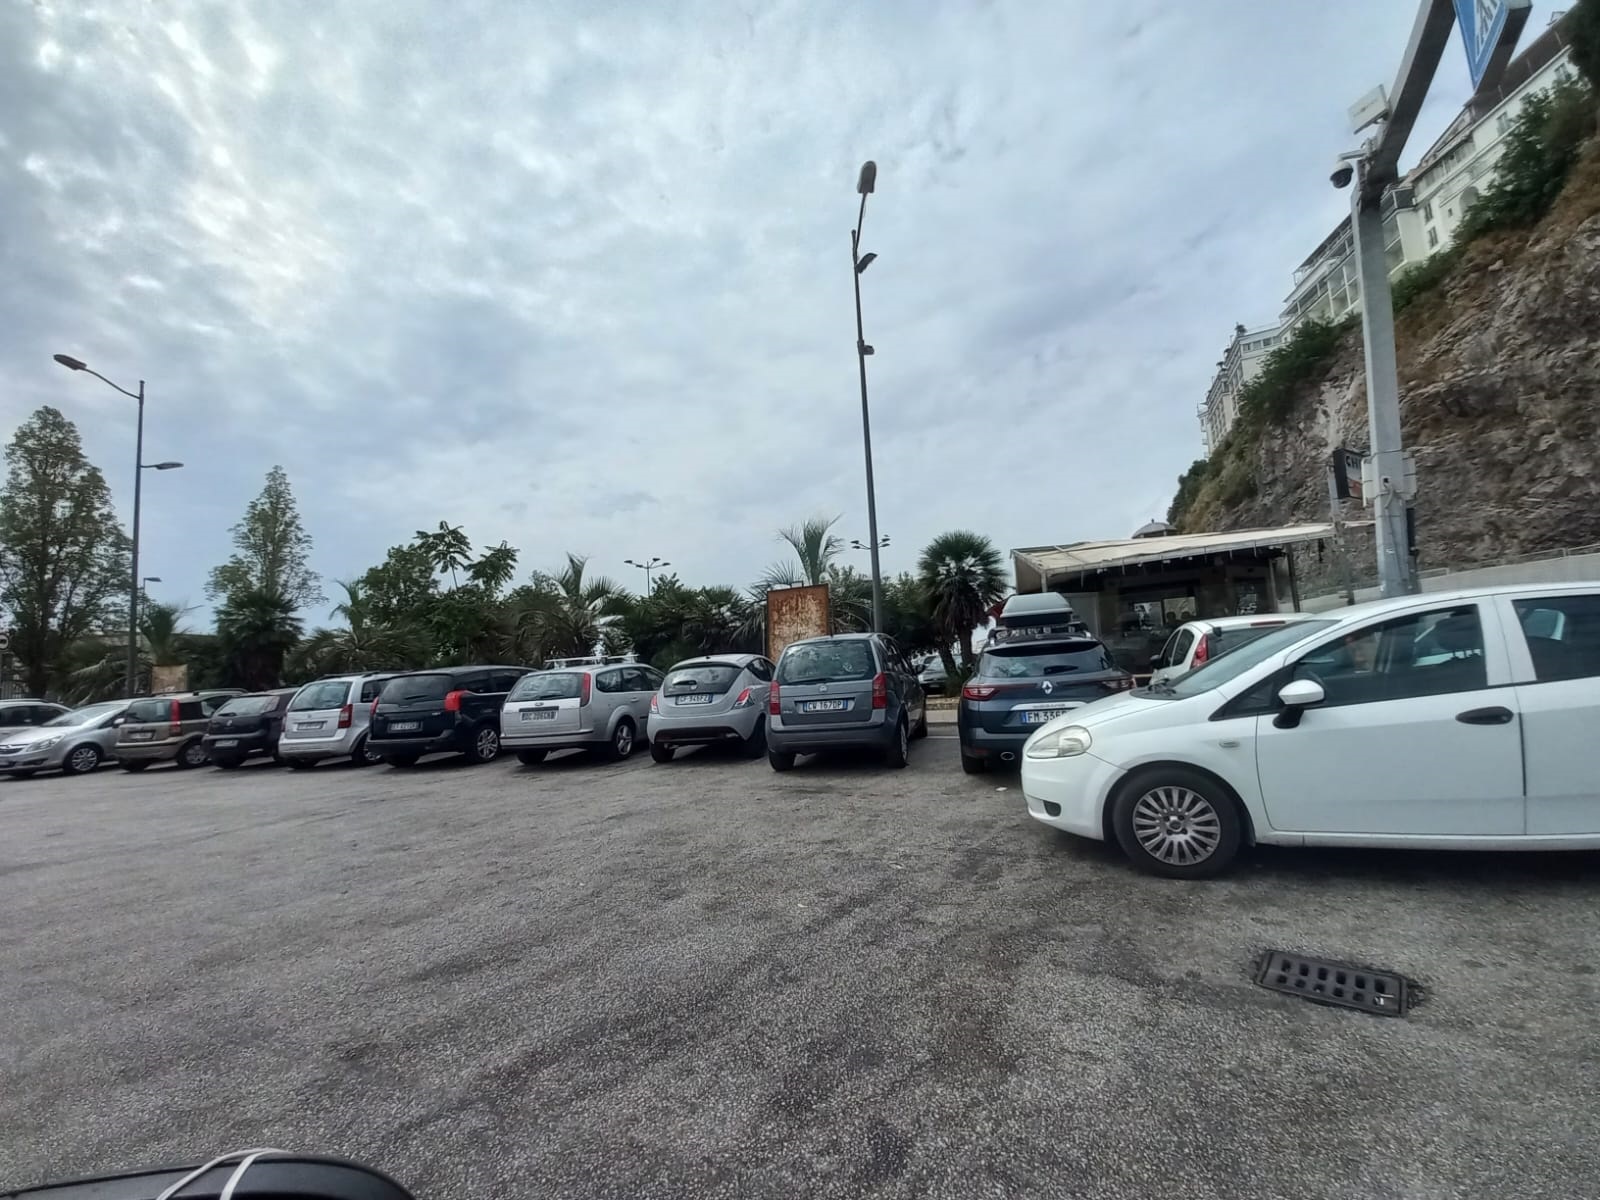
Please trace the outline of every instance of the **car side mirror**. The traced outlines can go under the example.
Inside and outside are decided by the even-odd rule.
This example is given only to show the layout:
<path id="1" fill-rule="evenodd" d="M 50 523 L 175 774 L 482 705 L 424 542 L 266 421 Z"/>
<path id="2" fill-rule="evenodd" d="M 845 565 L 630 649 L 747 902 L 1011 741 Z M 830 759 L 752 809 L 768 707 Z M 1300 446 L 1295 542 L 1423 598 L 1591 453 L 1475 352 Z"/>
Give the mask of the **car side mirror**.
<path id="1" fill-rule="evenodd" d="M 1321 684 L 1308 679 L 1295 679 L 1285 684 L 1278 692 L 1278 698 L 1281 708 L 1274 720 L 1274 725 L 1279 728 L 1293 728 L 1298 726 L 1306 709 L 1322 704 L 1326 698 L 1325 691 Z"/>

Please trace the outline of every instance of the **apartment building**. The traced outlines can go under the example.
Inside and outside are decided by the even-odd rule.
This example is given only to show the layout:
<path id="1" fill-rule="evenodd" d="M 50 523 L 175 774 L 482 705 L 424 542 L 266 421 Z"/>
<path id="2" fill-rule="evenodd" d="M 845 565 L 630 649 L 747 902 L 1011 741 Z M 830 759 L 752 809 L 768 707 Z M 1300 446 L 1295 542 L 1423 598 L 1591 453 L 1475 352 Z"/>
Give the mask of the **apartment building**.
<path id="1" fill-rule="evenodd" d="M 1235 326 L 1234 335 L 1217 364 L 1217 372 L 1199 411 L 1204 443 L 1207 453 L 1219 446 L 1236 419 L 1239 390 L 1259 373 L 1264 360 L 1283 339 L 1277 324 L 1248 330 L 1243 324 Z"/>

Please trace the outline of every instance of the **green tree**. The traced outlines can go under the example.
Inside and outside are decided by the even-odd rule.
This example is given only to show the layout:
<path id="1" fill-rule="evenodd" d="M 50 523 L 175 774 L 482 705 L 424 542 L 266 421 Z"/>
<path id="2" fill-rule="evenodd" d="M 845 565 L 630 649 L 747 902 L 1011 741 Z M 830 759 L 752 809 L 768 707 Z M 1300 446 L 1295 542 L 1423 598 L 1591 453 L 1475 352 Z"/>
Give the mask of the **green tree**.
<path id="1" fill-rule="evenodd" d="M 603 630 L 624 615 L 630 606 L 630 600 L 623 587 L 607 577 L 588 577 L 585 573 L 587 558 L 568 553 L 566 567 L 554 574 L 536 574 L 531 592 L 522 595 L 518 623 L 524 630 L 536 624 L 542 631 L 549 653 L 557 656 L 590 654 L 601 643 Z"/>
<path id="2" fill-rule="evenodd" d="M 313 539 L 304 530 L 287 476 L 279 465 L 269 470 L 263 490 L 248 506 L 243 518 L 231 529 L 235 551 L 228 561 L 212 570 L 206 589 L 208 599 L 230 598 L 250 591 L 287 600 L 294 611 L 323 600 L 318 575 L 306 565 Z"/>
<path id="3" fill-rule="evenodd" d="M 415 533 L 414 544 L 439 573 L 450 573 L 453 587 L 457 585 L 457 570 L 468 565 L 472 557 L 470 541 L 460 526 L 451 527 L 446 521 L 441 520 L 436 531 L 431 532 L 420 530 Z"/>
<path id="4" fill-rule="evenodd" d="M 938 535 L 924 550 L 918 562 L 918 579 L 929 606 L 929 613 L 940 635 L 939 650 L 947 671 L 954 674 L 955 666 L 950 649 L 952 641 L 960 646 L 962 668 L 970 670 L 973 662 L 972 631 L 987 620 L 988 610 L 1003 596 L 1006 586 L 1000 553 L 987 538 L 973 532 L 957 530 Z"/>
<path id="5" fill-rule="evenodd" d="M 230 679 L 250 691 L 260 691 L 279 686 L 283 677 L 285 660 L 300 640 L 302 626 L 296 615 L 296 605 L 287 597 L 260 589 L 247 589 L 230 595 L 217 614 L 217 627 Z"/>
<path id="6" fill-rule="evenodd" d="M 68 685 L 63 693 L 70 702 L 83 703 L 124 695 L 127 663 L 126 647 L 120 637 L 115 639 L 85 638 L 68 655 L 73 664 L 67 673 Z M 184 664 L 191 647 L 192 632 L 182 623 L 187 611 L 176 605 L 145 600 L 140 605 L 140 633 L 137 668 L 142 687 L 149 684 L 151 667 Z"/>
<path id="7" fill-rule="evenodd" d="M 1525 227 L 1535 223 L 1550 209 L 1581 153 L 1584 142 L 1596 129 L 1594 94 L 1582 81 L 1566 80 L 1526 97 L 1504 141 L 1493 179 L 1467 213 L 1456 236 L 1461 244 L 1493 229 Z"/>
<path id="8" fill-rule="evenodd" d="M 1600 0 L 1580 0 L 1567 17 L 1567 32 L 1570 43 L 1571 60 L 1594 91 L 1600 92 Z"/>
<path id="9" fill-rule="evenodd" d="M 797 559 L 776 564 L 767 569 L 761 584 L 768 588 L 820 585 L 827 582 L 829 569 L 843 552 L 844 541 L 830 531 L 840 518 L 836 516 L 832 518 L 814 517 L 797 526 L 779 531 L 778 538 L 794 551 Z"/>
<path id="10" fill-rule="evenodd" d="M 125 619 L 129 545 L 113 514 L 110 492 L 100 471 L 85 458 L 77 428 L 57 410 L 46 405 L 20 426 L 5 453 L 9 473 L 0 496 L 0 599 L 10 614 L 11 645 L 30 695 L 44 696 L 53 676 L 59 675 L 69 648 L 87 635 Z"/>
<path id="11" fill-rule="evenodd" d="M 884 581 L 883 591 L 884 605 L 884 632 L 890 636 L 909 654 L 919 654 L 937 650 L 943 640 L 929 613 L 927 600 L 918 581 L 907 572 Z"/>
<path id="12" fill-rule="evenodd" d="M 426 665 L 431 656 L 431 646 L 417 629 L 408 625 L 387 623 L 377 617 L 373 603 L 358 581 L 337 581 L 346 598 L 334 607 L 333 615 L 345 622 L 344 626 L 317 629 L 293 652 L 285 668 L 290 677 L 303 678 L 339 672 L 413 668 Z"/>

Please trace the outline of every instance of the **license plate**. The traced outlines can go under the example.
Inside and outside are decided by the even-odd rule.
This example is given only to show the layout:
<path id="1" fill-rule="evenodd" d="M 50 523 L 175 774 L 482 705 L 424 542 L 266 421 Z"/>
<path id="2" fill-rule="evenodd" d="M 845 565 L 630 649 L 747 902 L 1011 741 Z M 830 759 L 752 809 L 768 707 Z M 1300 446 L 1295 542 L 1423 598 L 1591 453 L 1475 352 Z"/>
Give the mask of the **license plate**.
<path id="1" fill-rule="evenodd" d="M 557 709 L 535 709 L 533 710 L 523 710 L 520 715 L 523 721 L 547 719 L 555 719 Z"/>
<path id="2" fill-rule="evenodd" d="M 394 721 L 389 723 L 388 728 L 390 732 L 401 732 L 416 731 L 420 729 L 420 722 L 414 721 Z"/>
<path id="3" fill-rule="evenodd" d="M 302 731 L 319 730 L 325 727 L 326 721 L 305 721 L 296 723 L 296 731 Z"/>
<path id="4" fill-rule="evenodd" d="M 1057 716 L 1070 710 L 1071 706 L 1062 706 L 1057 708 L 1028 710 L 1022 712 L 1022 723 L 1029 725 L 1043 724 Z"/>
<path id="5" fill-rule="evenodd" d="M 239 743 L 238 739 L 218 739 L 212 744 L 217 748 L 228 748 L 237 747 Z"/>
<path id="6" fill-rule="evenodd" d="M 694 694 L 676 697 L 675 703 L 680 706 L 687 705 L 699 705 L 710 704 L 713 700 L 713 696 L 706 694 Z"/>
<path id="7" fill-rule="evenodd" d="M 835 700 L 822 700 L 801 702 L 800 709 L 804 713 L 838 712 L 847 711 L 850 701 L 843 699 Z"/>
<path id="8" fill-rule="evenodd" d="M 127 740 L 132 741 L 149 741 L 154 739 L 154 731 L 130 731 Z"/>

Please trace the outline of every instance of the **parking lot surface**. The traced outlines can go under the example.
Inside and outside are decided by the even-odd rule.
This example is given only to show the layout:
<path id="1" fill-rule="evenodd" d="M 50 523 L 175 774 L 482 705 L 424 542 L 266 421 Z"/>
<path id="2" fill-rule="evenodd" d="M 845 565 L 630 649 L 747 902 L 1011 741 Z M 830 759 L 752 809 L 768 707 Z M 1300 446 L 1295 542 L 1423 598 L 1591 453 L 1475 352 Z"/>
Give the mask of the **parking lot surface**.
<path id="1" fill-rule="evenodd" d="M 1059 836 L 1025 818 L 1015 776 L 963 777 L 952 739 L 916 743 L 909 770 L 806 759 L 791 773 L 705 751 L 666 765 L 560 757 L 538 767 L 428 763 L 417 769 L 211 770 L 0 782 L 0 1185 L 204 1158 L 228 1148 L 268 1145 L 349 1155 L 387 1168 L 422 1197 L 713 1196 L 1481 1197 L 1590 1195 L 1600 1167 L 1595 1000 L 1600 861 L 1592 856 L 1469 856 L 1257 851 L 1232 878 L 1196 885 L 1135 876 L 1112 850 Z M 1250 961 L 1264 947 L 1287 947 L 1394 969 L 1423 982 L 1428 1000 L 1404 1021 L 1324 1008 L 1255 988 Z"/>

